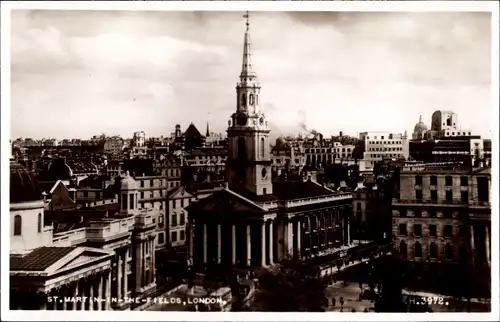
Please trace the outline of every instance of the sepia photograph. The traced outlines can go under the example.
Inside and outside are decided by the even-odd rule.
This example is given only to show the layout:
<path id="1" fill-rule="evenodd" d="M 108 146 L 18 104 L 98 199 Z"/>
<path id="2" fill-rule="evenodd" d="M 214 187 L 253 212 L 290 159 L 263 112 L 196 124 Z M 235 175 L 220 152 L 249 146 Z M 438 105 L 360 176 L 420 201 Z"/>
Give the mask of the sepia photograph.
<path id="1" fill-rule="evenodd" d="M 340 10 L 289 10 L 260 8 L 258 1 L 229 8 L 229 3 L 161 9 L 143 4 L 124 7 L 87 2 L 83 7 L 2 7 L 2 59 L 2 106 L 2 175 L 2 212 L 2 316 L 24 320 L 22 313 L 34 311 L 32 318 L 70 320 L 112 318 L 102 311 L 112 311 L 119 320 L 135 316 L 120 311 L 144 311 L 137 320 L 162 311 L 161 319 L 202 319 L 210 313 L 213 319 L 269 318 L 263 313 L 288 313 L 288 319 L 307 319 L 306 312 L 323 312 L 319 319 L 374 320 L 373 314 L 400 313 L 391 319 L 405 319 L 413 313 L 469 313 L 459 319 L 498 319 L 498 149 L 498 70 L 498 10 L 478 3 L 480 10 L 434 9 L 430 0 L 420 11 L 382 9 L 356 10 L 354 2 Z"/>

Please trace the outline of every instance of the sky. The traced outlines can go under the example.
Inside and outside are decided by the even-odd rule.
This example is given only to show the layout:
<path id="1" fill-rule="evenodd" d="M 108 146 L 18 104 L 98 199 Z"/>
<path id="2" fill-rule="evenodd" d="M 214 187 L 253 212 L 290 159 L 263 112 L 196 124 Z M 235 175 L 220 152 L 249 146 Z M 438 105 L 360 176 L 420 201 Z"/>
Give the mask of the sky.
<path id="1" fill-rule="evenodd" d="M 242 12 L 220 12 L 13 10 L 11 17 L 11 137 L 52 138 L 86 138 L 103 133 L 131 137 L 133 132 L 143 130 L 147 136 L 170 135 L 177 123 L 185 129 L 192 121 L 203 134 L 209 121 L 212 132 L 225 132 L 230 115 L 236 110 L 236 85 L 241 68 L 245 22 Z M 252 12 L 250 29 L 253 48 L 253 64 L 261 85 L 261 104 L 270 123 L 273 137 L 301 131 L 301 123 L 328 136 L 341 132 L 352 135 L 366 131 L 412 132 L 420 114 L 428 125 L 434 110 L 451 110 L 457 113 L 462 128 L 484 136 L 491 136 L 491 34 L 489 13 L 437 12 Z"/>

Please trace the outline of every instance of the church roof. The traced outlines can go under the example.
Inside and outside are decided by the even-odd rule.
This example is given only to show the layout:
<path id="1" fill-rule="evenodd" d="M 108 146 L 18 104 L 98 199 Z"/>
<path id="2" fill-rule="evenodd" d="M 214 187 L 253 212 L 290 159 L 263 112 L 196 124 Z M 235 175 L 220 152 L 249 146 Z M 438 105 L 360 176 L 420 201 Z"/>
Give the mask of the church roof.
<path id="1" fill-rule="evenodd" d="M 27 254 L 23 256 L 11 254 L 10 259 L 10 271 L 42 271 L 46 269 L 59 260 L 73 251 L 77 247 L 40 247 Z"/>
<path id="2" fill-rule="evenodd" d="M 284 182 L 273 182 L 273 193 L 278 199 L 283 200 L 289 200 L 310 198 L 328 195 L 334 194 L 334 192 L 314 182 L 310 181 L 300 182 L 296 181 L 292 182 L 282 181 Z"/>

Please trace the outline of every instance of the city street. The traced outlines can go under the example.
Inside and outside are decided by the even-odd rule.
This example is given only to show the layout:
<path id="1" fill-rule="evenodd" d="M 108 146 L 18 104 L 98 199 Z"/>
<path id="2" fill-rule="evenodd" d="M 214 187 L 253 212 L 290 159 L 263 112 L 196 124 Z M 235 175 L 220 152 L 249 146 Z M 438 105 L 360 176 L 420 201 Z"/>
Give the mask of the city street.
<path id="1" fill-rule="evenodd" d="M 336 284 L 328 286 L 326 289 L 326 295 L 329 299 L 330 306 L 327 311 L 334 311 L 338 312 L 341 310 L 341 306 L 339 300 L 341 296 L 344 299 L 343 312 L 351 312 L 353 308 L 357 312 L 362 312 L 366 309 L 371 310 L 369 309 L 374 307 L 374 303 L 370 301 L 366 300 L 358 301 L 359 297 L 360 291 L 359 285 L 354 283 L 348 283 L 344 285 L 342 282 L 337 282 Z M 335 297 L 335 306 L 331 306 L 332 301 L 330 300 Z"/>

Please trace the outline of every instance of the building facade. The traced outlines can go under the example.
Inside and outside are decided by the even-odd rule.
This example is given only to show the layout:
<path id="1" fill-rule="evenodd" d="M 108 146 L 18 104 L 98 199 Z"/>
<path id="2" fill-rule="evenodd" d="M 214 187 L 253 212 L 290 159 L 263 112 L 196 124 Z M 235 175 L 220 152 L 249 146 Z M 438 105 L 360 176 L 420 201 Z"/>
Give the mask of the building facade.
<path id="1" fill-rule="evenodd" d="M 196 268 L 208 265 L 227 265 L 245 270 L 271 265 L 288 257 L 317 257 L 334 253 L 342 245 L 350 244 L 349 219 L 352 213 L 352 192 L 335 192 L 311 181 L 292 181 L 272 182 L 271 169 L 272 164 L 269 137 L 270 132 L 267 119 L 261 108 L 260 87 L 251 62 L 251 48 L 248 20 L 244 38 L 243 59 L 240 80 L 236 87 L 238 104 L 229 121 L 228 134 L 228 159 L 226 163 L 228 183 L 227 187 L 200 200 L 188 207 L 189 219 L 189 226 L 194 228 L 194 244 L 191 250 Z"/>
<path id="2" fill-rule="evenodd" d="M 90 220 L 83 221 L 84 212 L 76 210 L 62 210 L 61 222 L 46 214 L 53 212 L 44 210 L 45 204 L 36 180 L 19 165 L 11 163 L 10 211 L 11 217 L 10 282 L 10 308 L 26 310 L 129 310 L 133 304 L 122 300 L 126 297 L 146 297 L 156 289 L 154 265 L 155 260 L 154 251 L 155 225 L 152 221 L 152 216 L 146 211 L 140 211 L 137 206 L 137 191 L 134 180 L 128 176 L 122 181 L 120 193 L 120 211 L 111 215 L 94 212 Z M 54 301 L 54 296 L 100 298 L 106 301 Z M 55 233 L 55 227 L 71 227 Z"/>
<path id="3" fill-rule="evenodd" d="M 360 164 L 360 170 L 369 169 L 373 169 L 374 164 L 388 158 L 393 159 L 408 158 L 409 154 L 409 140 L 406 133 L 374 132 L 364 132 L 359 135 L 365 146 L 363 156 L 363 160 Z"/>
<path id="4" fill-rule="evenodd" d="M 399 252 L 401 258 L 406 261 L 423 264 L 439 264 L 443 267 L 451 265 L 451 269 L 456 271 L 456 265 L 472 267 L 473 275 L 488 277 L 491 260 L 491 237 L 490 168 L 477 168 L 465 167 L 459 164 L 416 164 L 402 168 L 400 175 L 400 195 L 393 200 L 392 210 L 393 220 L 393 245 Z"/>

